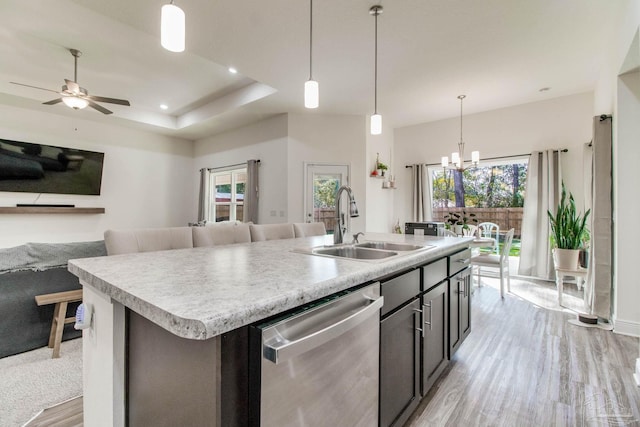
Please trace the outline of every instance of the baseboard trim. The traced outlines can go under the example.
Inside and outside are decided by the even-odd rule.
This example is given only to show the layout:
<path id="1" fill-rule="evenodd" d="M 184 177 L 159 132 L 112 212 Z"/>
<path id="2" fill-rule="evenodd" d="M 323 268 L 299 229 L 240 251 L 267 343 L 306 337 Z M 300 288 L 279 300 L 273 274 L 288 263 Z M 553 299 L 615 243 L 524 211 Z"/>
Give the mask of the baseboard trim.
<path id="1" fill-rule="evenodd" d="M 628 321 L 617 319 L 614 322 L 614 333 L 636 337 L 640 337 L 640 322 Z"/>

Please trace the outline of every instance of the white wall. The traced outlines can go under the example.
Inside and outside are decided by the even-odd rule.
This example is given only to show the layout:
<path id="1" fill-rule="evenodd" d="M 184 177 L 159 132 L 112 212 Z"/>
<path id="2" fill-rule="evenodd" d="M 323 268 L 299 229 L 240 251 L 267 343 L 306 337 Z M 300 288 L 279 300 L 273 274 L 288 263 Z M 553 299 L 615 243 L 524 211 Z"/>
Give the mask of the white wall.
<path id="1" fill-rule="evenodd" d="M 365 230 L 373 232 L 392 232 L 393 226 L 397 220 L 394 216 L 394 197 L 397 190 L 391 189 L 383 189 L 382 184 L 390 175 L 395 175 L 404 173 L 404 165 L 399 165 L 394 158 L 394 142 L 393 129 L 385 125 L 383 117 L 383 130 L 381 135 L 371 135 L 369 131 L 369 118 L 367 118 L 366 143 L 366 160 L 365 164 L 366 180 L 366 207 L 368 214 L 366 220 L 366 225 Z M 389 170 L 385 174 L 387 178 L 383 179 L 370 177 L 370 173 L 374 168 L 377 152 L 380 156 L 380 162 L 389 166 Z"/>
<path id="2" fill-rule="evenodd" d="M 192 151 L 192 142 L 188 141 L 125 128 L 118 126 L 6 106 L 0 106 L 0 138 L 105 152 L 101 196 L 86 196 L 42 194 L 37 203 L 55 203 L 74 204 L 79 207 L 105 207 L 106 213 L 97 215 L 75 214 L 37 214 L 25 215 L 4 214 L 0 216 L 0 247 L 10 247 L 30 242 L 61 242 L 101 240 L 106 229 L 119 228 L 179 226 L 193 220 L 197 207 L 192 193 L 185 190 L 192 184 L 194 173 Z M 0 206 L 13 206 L 17 203 L 34 203 L 38 194 L 24 193 L 0 192 Z"/>
<path id="3" fill-rule="evenodd" d="M 288 115 L 283 114 L 245 127 L 196 141 L 194 145 L 195 167 L 196 172 L 202 168 L 223 167 L 227 165 L 244 163 L 250 159 L 260 159 L 259 176 L 259 190 L 258 223 L 277 223 L 288 222 L 288 201 L 287 197 L 289 182 L 287 162 L 288 136 Z M 193 196 L 197 201 L 199 186 L 199 174 L 193 178 Z"/>
<path id="4" fill-rule="evenodd" d="M 289 203 L 289 213 L 288 217 L 290 222 L 304 222 L 304 202 L 303 198 L 304 190 L 304 162 L 332 162 L 342 164 L 350 164 L 351 168 L 350 182 L 359 210 L 360 216 L 351 220 L 351 230 L 365 230 L 367 214 L 367 200 L 366 181 L 367 173 L 364 163 L 366 153 L 365 120 L 364 116 L 344 115 L 289 114 L 289 146 L 288 161 L 289 177 L 288 199 Z"/>
<path id="5" fill-rule="evenodd" d="M 537 150 L 568 148 L 568 152 L 563 154 L 562 171 L 566 187 L 574 194 L 578 207 L 583 205 L 583 145 L 592 139 L 593 93 L 584 93 L 539 102 L 464 116 L 463 134 L 467 161 L 472 150 L 479 150 L 482 158 L 524 154 Z M 403 222 L 410 221 L 411 195 L 410 180 L 411 174 L 410 169 L 403 170 L 404 165 L 416 163 L 439 164 L 442 156 L 450 156 L 452 151 L 456 151 L 460 135 L 460 117 L 396 129 L 394 134 L 395 154 L 395 164 L 397 172 L 397 185 L 399 189 L 395 191 L 396 216 Z"/>

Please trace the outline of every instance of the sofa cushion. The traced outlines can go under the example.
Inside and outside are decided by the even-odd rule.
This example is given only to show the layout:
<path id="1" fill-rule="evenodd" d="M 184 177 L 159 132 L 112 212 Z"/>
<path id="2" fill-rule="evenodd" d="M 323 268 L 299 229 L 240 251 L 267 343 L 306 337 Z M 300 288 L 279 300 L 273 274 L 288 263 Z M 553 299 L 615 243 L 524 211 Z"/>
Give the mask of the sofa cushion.
<path id="1" fill-rule="evenodd" d="M 246 223 L 238 222 L 224 222 L 222 223 L 214 223 L 201 227 L 192 227 L 193 239 L 193 247 L 209 247 L 209 246 L 251 242 L 250 226 Z"/>
<path id="2" fill-rule="evenodd" d="M 108 255 L 114 255 L 131 253 L 156 251 L 189 248 L 193 248 L 193 241 L 192 232 L 190 227 L 168 227 L 166 228 L 132 229 L 130 230 L 107 230 L 104 234 L 106 247 Z"/>

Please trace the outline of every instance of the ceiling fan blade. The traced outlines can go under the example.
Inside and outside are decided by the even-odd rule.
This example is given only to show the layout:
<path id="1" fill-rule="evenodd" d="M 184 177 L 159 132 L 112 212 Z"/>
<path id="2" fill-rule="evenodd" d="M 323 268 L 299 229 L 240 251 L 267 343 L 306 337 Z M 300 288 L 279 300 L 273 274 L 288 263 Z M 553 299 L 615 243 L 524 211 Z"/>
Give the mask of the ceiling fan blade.
<path id="1" fill-rule="evenodd" d="M 107 114 L 112 114 L 112 111 L 109 110 L 99 105 L 92 101 L 87 99 L 89 106 L 99 111 L 104 114 L 109 115 Z"/>
<path id="2" fill-rule="evenodd" d="M 65 79 L 65 82 L 68 89 L 69 90 L 75 94 L 77 94 L 81 93 L 80 88 L 80 87 L 76 82 Z"/>
<path id="3" fill-rule="evenodd" d="M 18 85 L 28 87 L 51 92 L 57 93 L 59 94 L 60 92 L 53 90 L 48 89 L 34 86 L 20 83 L 14 82 L 9 82 L 16 85 Z"/>
<path id="4" fill-rule="evenodd" d="M 47 102 L 42 103 L 45 105 L 54 105 L 59 103 L 62 102 L 62 98 L 57 98 L 59 99 L 55 99 Z"/>
<path id="5" fill-rule="evenodd" d="M 85 98 L 98 102 L 102 102 L 116 104 L 128 106 L 130 106 L 130 102 L 127 100 L 111 98 L 104 97 L 98 96 L 90 95 Z"/>

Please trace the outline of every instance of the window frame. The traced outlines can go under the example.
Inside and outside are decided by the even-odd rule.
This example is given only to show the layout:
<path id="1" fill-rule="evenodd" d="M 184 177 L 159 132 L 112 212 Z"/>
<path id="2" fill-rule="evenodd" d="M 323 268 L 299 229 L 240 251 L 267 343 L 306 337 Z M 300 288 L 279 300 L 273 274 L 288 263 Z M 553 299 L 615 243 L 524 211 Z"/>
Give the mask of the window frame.
<path id="1" fill-rule="evenodd" d="M 217 214 L 219 206 L 229 206 L 229 212 L 228 221 L 243 221 L 243 219 L 237 219 L 236 214 L 238 206 L 244 206 L 244 194 L 242 202 L 237 200 L 237 191 L 238 177 L 241 173 L 245 175 L 245 195 L 246 193 L 246 176 L 248 171 L 246 166 L 241 168 L 235 167 L 222 170 L 211 171 L 209 178 L 209 186 L 210 190 L 209 195 L 209 205 L 210 207 L 207 222 L 217 222 Z M 227 202 L 218 202 L 216 197 L 217 193 L 216 188 L 216 178 L 222 176 L 230 176 L 230 200 Z"/>

